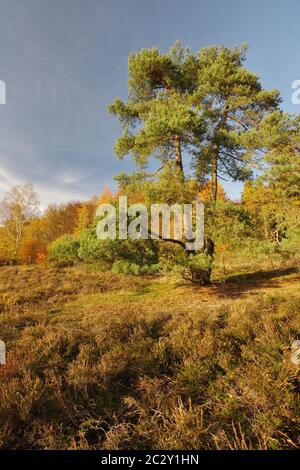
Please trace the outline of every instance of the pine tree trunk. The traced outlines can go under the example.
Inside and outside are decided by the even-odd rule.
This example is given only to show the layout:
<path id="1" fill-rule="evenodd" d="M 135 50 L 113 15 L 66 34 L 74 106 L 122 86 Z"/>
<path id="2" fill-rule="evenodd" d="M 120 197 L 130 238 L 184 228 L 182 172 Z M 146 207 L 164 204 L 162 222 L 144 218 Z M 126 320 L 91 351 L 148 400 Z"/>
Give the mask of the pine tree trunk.
<path id="1" fill-rule="evenodd" d="M 180 136 L 176 135 L 174 140 L 175 152 L 175 159 L 177 168 L 180 170 L 180 173 L 182 177 L 182 179 L 184 179 L 184 175 L 181 150 L 181 145 Z"/>
<path id="2" fill-rule="evenodd" d="M 207 285 L 211 283 L 212 263 L 213 259 L 215 250 L 215 246 L 213 240 L 207 237 L 205 240 L 204 253 L 211 261 L 206 268 L 200 268 L 196 265 L 191 264 L 190 268 L 191 278 L 191 282 L 203 285 Z M 218 147 L 214 146 L 212 150 L 212 162 L 211 185 L 211 192 L 210 196 L 212 205 L 212 217 L 214 217 L 218 191 L 218 176 L 217 172 L 218 156 Z"/>
<path id="3" fill-rule="evenodd" d="M 211 185 L 211 201 L 215 204 L 217 200 L 218 184 L 217 166 L 218 160 L 218 149 L 214 147 L 212 158 L 212 166 Z"/>
<path id="4" fill-rule="evenodd" d="M 213 240 L 208 237 L 205 241 L 204 251 L 207 256 L 211 258 L 211 265 L 204 269 L 200 269 L 196 267 L 191 266 L 192 282 L 198 283 L 204 285 L 210 284 L 211 280 L 212 266 L 212 262 L 214 255 L 215 250 L 215 246 Z M 216 145 L 213 149 L 212 162 L 211 185 L 211 191 L 212 213 L 212 217 L 214 217 L 215 207 L 217 201 L 218 185 L 217 162 L 218 164 L 218 148 Z"/>

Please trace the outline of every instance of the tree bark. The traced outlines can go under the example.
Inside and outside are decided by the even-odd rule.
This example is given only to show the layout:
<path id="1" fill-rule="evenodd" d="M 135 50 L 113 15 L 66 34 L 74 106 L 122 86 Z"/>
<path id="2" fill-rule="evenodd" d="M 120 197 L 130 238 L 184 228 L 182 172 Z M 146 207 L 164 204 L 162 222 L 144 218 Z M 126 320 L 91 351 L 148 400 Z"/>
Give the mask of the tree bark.
<path id="1" fill-rule="evenodd" d="M 218 161 L 218 148 L 214 146 L 212 157 L 212 165 L 211 184 L 211 200 L 213 203 L 217 203 L 218 183 L 217 165 Z"/>
<path id="2" fill-rule="evenodd" d="M 181 143 L 180 136 L 178 135 L 176 135 L 174 140 L 175 154 L 175 159 L 177 168 L 179 169 L 182 177 L 182 179 L 184 179 L 184 175 L 182 159 L 181 148 Z"/>
<path id="3" fill-rule="evenodd" d="M 211 275 L 212 271 L 212 262 L 214 255 L 215 250 L 215 246 L 214 241 L 210 238 L 206 238 L 205 243 L 204 249 L 204 253 L 211 259 L 211 263 L 209 265 L 206 269 L 200 269 L 195 266 L 191 265 L 192 282 L 202 284 L 210 284 Z M 212 217 L 214 217 L 215 207 L 217 201 L 218 189 L 218 175 L 217 171 L 218 157 L 218 147 L 214 146 L 212 149 L 212 161 L 211 184 L 211 191 L 212 213 Z"/>

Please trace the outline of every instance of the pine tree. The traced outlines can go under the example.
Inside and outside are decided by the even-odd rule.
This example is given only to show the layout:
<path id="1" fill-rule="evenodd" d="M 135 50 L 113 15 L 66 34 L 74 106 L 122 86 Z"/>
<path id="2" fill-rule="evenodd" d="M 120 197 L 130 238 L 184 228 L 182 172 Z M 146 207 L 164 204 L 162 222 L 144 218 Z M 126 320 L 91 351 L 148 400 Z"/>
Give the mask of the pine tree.
<path id="1" fill-rule="evenodd" d="M 214 46 L 200 50 L 196 53 L 176 43 L 167 54 L 162 54 L 155 48 L 142 50 L 129 56 L 128 67 L 128 101 L 116 100 L 109 108 L 110 113 L 118 117 L 123 128 L 123 132 L 115 144 L 116 155 L 121 158 L 128 154 L 132 155 L 141 170 L 145 169 L 151 157 L 160 159 L 163 169 L 174 165 L 173 180 L 175 186 L 179 180 L 183 184 L 188 180 L 186 167 L 183 163 L 183 156 L 188 157 L 198 181 L 202 183 L 211 179 L 211 206 L 209 213 L 212 218 L 218 194 L 218 179 L 228 177 L 234 180 L 244 180 L 250 176 L 253 157 L 258 157 L 255 149 L 247 147 L 245 136 L 254 128 L 257 128 L 262 120 L 278 108 L 280 101 L 278 90 L 267 91 L 262 89 L 259 78 L 244 67 L 246 47 L 230 49 L 223 46 Z M 211 237 L 207 237 L 205 250 L 212 259 L 214 252 L 214 244 Z M 208 269 L 207 279 L 211 276 Z"/>

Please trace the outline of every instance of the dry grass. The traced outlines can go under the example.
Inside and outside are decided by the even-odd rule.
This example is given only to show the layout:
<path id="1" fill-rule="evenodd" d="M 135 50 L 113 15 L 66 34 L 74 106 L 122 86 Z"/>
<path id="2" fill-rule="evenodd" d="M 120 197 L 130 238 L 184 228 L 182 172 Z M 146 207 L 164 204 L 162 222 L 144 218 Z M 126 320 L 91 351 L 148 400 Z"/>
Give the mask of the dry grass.
<path id="1" fill-rule="evenodd" d="M 69 301 L 77 299 L 84 295 L 96 293 L 126 290 L 130 288 L 136 289 L 144 283 L 135 277 L 120 278 L 109 271 L 104 272 L 90 271 L 84 268 L 48 268 L 40 266 L 21 266 L 17 267 L 0 267 L 0 311 L 15 310 L 21 311 L 22 310 L 60 305 Z"/>
<path id="2" fill-rule="evenodd" d="M 44 449 L 269 449 L 300 448 L 299 389 L 298 369 L 290 360 L 290 344 L 300 331 L 300 284 L 297 272 L 275 272 L 228 279 L 227 284 L 218 283 L 208 288 L 200 288 L 164 279 L 146 280 L 76 269 L 0 268 L 2 312 L 0 316 L 1 339 L 7 342 L 8 364 L 0 369 L 0 444 L 1 448 Z"/>

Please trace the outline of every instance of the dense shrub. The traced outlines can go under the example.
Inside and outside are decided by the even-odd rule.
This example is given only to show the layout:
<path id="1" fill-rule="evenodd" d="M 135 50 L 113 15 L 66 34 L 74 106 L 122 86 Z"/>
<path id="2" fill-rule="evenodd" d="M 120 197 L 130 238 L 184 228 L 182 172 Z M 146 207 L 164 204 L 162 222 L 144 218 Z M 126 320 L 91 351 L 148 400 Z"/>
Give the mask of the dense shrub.
<path id="1" fill-rule="evenodd" d="M 116 266 L 122 265 L 125 267 L 132 263 L 132 268 L 128 270 L 124 269 L 123 271 L 127 273 L 136 272 L 134 265 L 138 266 L 138 270 L 142 273 L 142 266 L 147 270 L 148 265 L 157 264 L 159 259 L 158 246 L 153 240 L 133 240 L 129 239 L 123 240 L 99 240 L 96 235 L 95 230 L 91 229 L 83 232 L 80 239 L 80 246 L 78 252 L 80 259 L 85 262 L 105 261 L 111 265 L 117 262 Z"/>
<path id="2" fill-rule="evenodd" d="M 114 263 L 112 267 L 112 272 L 118 274 L 141 275 L 150 275 L 158 273 L 160 270 L 160 264 L 153 264 L 140 266 L 127 260 L 121 260 L 114 262 Z"/>
<path id="3" fill-rule="evenodd" d="M 85 262 L 90 263 L 96 262 L 107 258 L 107 252 L 106 248 L 107 243 L 99 239 L 94 235 L 93 230 L 86 230 L 81 234 L 80 241 L 80 245 L 78 251 L 78 255 L 80 259 Z"/>
<path id="4" fill-rule="evenodd" d="M 80 245 L 80 241 L 76 238 L 72 236 L 66 235 L 52 242 L 48 249 L 49 259 L 56 262 L 60 265 L 73 265 L 80 261 L 78 254 L 78 252 Z"/>
<path id="5" fill-rule="evenodd" d="M 281 243 L 281 249 L 284 256 L 295 261 L 300 271 L 300 225 L 294 224 L 295 225 L 291 225 L 288 229 L 286 234 L 286 238 L 283 239 Z"/>
<path id="6" fill-rule="evenodd" d="M 60 238 L 51 244 L 48 251 L 50 260 L 55 261 L 61 265 L 71 265 L 79 262 L 94 263 L 101 261 L 105 262 L 111 266 L 116 262 L 123 260 L 125 266 L 132 264 L 132 269 L 127 270 L 128 272 L 135 272 L 134 265 L 137 265 L 139 273 L 150 271 L 149 266 L 159 263 L 159 251 L 158 244 L 152 240 L 133 240 L 129 239 L 123 240 L 102 240 L 98 239 L 94 229 L 91 229 L 83 231 L 80 237 L 66 236 Z"/>

